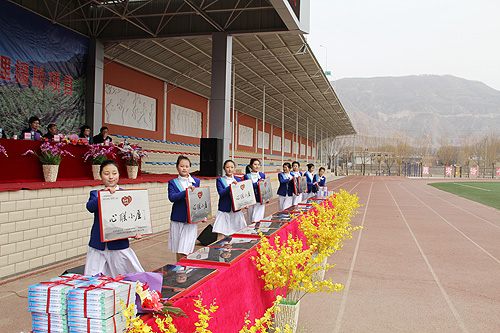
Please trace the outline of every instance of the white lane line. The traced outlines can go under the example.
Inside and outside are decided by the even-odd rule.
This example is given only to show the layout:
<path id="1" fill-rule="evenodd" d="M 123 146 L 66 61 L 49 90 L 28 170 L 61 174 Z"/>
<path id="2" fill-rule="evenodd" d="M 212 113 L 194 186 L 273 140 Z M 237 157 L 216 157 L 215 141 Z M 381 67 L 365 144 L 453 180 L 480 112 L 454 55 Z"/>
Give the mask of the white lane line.
<path id="1" fill-rule="evenodd" d="M 355 248 L 351 264 L 346 283 L 345 284 L 343 292 L 339 311 L 337 317 L 334 332 L 339 332 L 340 330 L 342 318 L 345 310 L 347 300 L 351 282 L 356 261 L 363 229 L 360 229 Z M 368 196 L 366 201 L 365 208 L 361 225 L 363 228 L 365 221 L 367 212 L 371 194 L 373 185 L 372 181 L 370 188 Z M 359 184 L 358 182 L 355 187 Z"/>
<path id="2" fill-rule="evenodd" d="M 500 264 L 500 260 L 498 259 L 477 243 L 464 233 L 456 227 L 454 225 L 424 202 L 409 191 L 400 184 L 399 184 L 402 188 L 416 199 L 419 201 L 431 211 L 439 217 L 445 222 L 453 228 L 464 237 L 486 254 L 499 264 Z"/>
<path id="3" fill-rule="evenodd" d="M 496 228 L 500 229 L 500 225 L 497 225 L 471 212 L 458 205 L 455 204 L 443 198 L 435 193 L 431 192 L 419 187 L 414 184 L 412 184 L 412 186 L 428 194 L 433 195 L 433 197 L 437 198 L 454 207 L 461 210 L 478 219 Z M 476 204 L 488 209 L 489 210 L 491 210 L 491 207 L 472 201 Z M 496 213 L 498 213 L 498 210 L 494 209 L 492 210 Z M 470 200 L 462 197 L 460 197 L 461 199 L 468 200 Z M 435 189 L 440 191 L 442 191 L 438 189 L 433 187 Z"/>
<path id="4" fill-rule="evenodd" d="M 471 188 L 481 190 L 490 192 L 491 190 L 486 189 L 478 187 L 473 186 L 460 183 L 453 183 L 453 184 L 462 186 Z"/>
<path id="5" fill-rule="evenodd" d="M 439 279 L 418 241 L 407 221 L 403 213 L 395 199 L 387 184 L 385 185 L 397 208 L 404 222 L 418 249 L 426 264 L 441 292 L 447 303 L 449 307 L 456 319 L 460 327 L 464 332 L 468 332 L 468 331 L 463 321 L 458 312 L 454 306 L 450 298 L 444 289 Z"/>

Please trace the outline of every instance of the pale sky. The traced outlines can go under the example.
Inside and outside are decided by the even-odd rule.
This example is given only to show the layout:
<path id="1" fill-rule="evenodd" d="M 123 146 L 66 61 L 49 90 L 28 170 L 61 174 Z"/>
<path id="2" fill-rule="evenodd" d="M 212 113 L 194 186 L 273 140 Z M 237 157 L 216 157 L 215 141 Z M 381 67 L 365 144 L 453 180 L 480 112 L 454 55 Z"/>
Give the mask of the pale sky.
<path id="1" fill-rule="evenodd" d="M 500 91 L 500 0 L 478 0 L 474 1 L 454 0 L 422 0 L 416 1 L 398 0 L 311 0 L 311 21 L 310 34 L 306 36 L 308 42 L 322 67 L 332 72 L 330 80 L 355 77 L 401 76 L 424 74 L 451 75 L 470 80 L 480 81 L 493 88 Z M 329 59 L 326 65 L 326 53 Z"/>

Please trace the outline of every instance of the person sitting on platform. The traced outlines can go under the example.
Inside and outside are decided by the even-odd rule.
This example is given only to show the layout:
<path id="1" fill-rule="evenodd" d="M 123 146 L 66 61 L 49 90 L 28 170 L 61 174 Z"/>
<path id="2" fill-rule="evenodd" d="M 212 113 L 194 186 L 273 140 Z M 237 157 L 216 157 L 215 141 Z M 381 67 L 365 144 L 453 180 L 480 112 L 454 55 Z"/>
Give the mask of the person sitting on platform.
<path id="1" fill-rule="evenodd" d="M 107 141 L 108 145 L 111 141 L 112 143 L 112 138 L 108 136 L 108 133 L 109 131 L 107 127 L 101 127 L 100 132 L 100 133 L 93 137 L 93 143 L 95 144 L 106 143 Z"/>
<path id="2" fill-rule="evenodd" d="M 90 136 L 91 128 L 90 126 L 85 124 L 86 125 L 84 125 L 80 127 L 80 131 L 79 138 L 86 139 L 87 139 L 87 141 L 90 145 L 92 142 L 92 137 Z"/>
<path id="3" fill-rule="evenodd" d="M 2 127 L 1 122 L 0 120 L 0 138 L 7 139 L 7 136 L 5 131 Z"/>
<path id="4" fill-rule="evenodd" d="M 28 119 L 29 126 L 30 127 L 26 128 L 21 132 L 20 139 L 26 139 L 39 141 L 42 137 L 43 133 L 38 129 L 40 125 L 40 120 L 37 116 L 33 116 Z M 27 134 L 32 134 L 30 135 L 25 135 Z"/>
<path id="5" fill-rule="evenodd" d="M 54 138 L 54 136 L 58 134 L 58 129 L 56 124 L 50 123 L 47 127 L 48 132 L 42 137 L 49 139 L 51 142 Z"/>

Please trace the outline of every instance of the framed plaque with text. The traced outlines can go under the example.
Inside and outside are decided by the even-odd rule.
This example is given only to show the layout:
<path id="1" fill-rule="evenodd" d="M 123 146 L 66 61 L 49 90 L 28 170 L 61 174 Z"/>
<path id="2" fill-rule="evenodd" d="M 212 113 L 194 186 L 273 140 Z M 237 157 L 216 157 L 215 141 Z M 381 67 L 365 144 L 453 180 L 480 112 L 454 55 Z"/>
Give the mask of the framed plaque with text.
<path id="1" fill-rule="evenodd" d="M 271 183 L 271 179 L 269 178 L 264 178 L 266 179 L 261 179 L 258 183 L 259 194 L 260 196 L 260 201 L 262 204 L 266 203 L 271 200 L 273 196 Z"/>
<path id="2" fill-rule="evenodd" d="M 197 223 L 202 221 L 205 219 L 210 219 L 212 216 L 212 212 L 210 196 L 210 187 L 198 187 L 193 190 L 189 189 L 186 189 L 186 197 L 188 213 L 188 223 Z"/>
<path id="3" fill-rule="evenodd" d="M 133 237 L 138 233 L 144 235 L 153 234 L 148 195 L 148 190 L 119 190 L 112 194 L 108 191 L 98 191 L 98 199 L 101 237 L 101 241 L 105 242 Z"/>
<path id="4" fill-rule="evenodd" d="M 248 207 L 256 203 L 252 180 L 248 179 L 243 181 L 232 184 L 231 183 L 230 188 L 233 206 L 234 211 L 240 210 Z"/>

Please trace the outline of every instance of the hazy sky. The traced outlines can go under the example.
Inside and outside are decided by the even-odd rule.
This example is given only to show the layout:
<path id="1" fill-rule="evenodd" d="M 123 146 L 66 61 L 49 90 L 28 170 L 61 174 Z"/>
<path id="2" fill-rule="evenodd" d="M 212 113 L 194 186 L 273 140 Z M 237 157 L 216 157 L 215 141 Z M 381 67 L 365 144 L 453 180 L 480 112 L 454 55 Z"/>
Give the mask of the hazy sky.
<path id="1" fill-rule="evenodd" d="M 397 0 L 311 0 L 311 23 L 310 34 L 306 37 L 318 60 L 325 70 L 326 64 L 326 52 L 328 56 L 327 69 L 332 72 L 331 80 L 350 77 L 400 76 L 422 74 L 448 74 L 471 80 L 481 81 L 500 92 L 500 0 L 478 0 L 474 1 L 454 0 L 421 0 L 417 1 Z"/>

